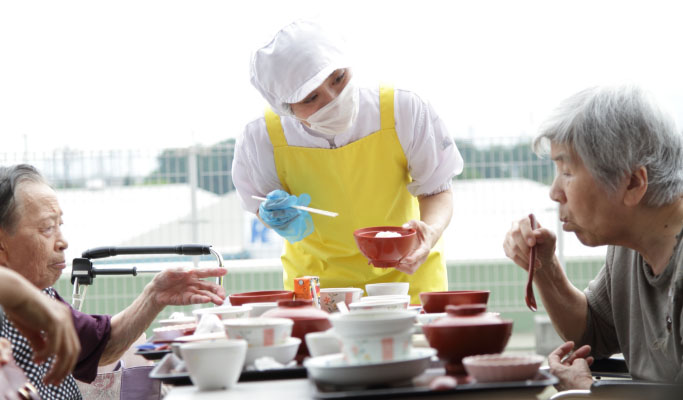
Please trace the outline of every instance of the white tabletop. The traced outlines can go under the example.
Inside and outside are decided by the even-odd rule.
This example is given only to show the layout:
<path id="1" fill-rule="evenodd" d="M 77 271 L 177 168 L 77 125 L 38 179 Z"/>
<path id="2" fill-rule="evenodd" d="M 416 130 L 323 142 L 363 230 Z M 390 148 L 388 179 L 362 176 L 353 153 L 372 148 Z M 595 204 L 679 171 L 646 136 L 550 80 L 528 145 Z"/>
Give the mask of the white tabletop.
<path id="1" fill-rule="evenodd" d="M 306 379 L 288 379 L 284 380 L 278 380 L 247 382 L 239 382 L 233 387 L 227 390 L 207 391 L 200 391 L 194 386 L 173 387 L 164 400 L 175 400 L 196 399 L 203 400 L 224 399 L 228 398 L 232 400 L 271 400 L 276 399 L 280 400 L 291 399 L 313 399 L 313 388 L 310 382 Z"/>
<path id="2" fill-rule="evenodd" d="M 239 382 L 229 390 L 205 391 L 200 391 L 194 386 L 184 386 L 172 388 L 164 400 L 184 400 L 188 399 L 207 400 L 269 400 L 314 399 L 315 389 L 312 383 L 307 379 L 293 379 L 247 382 Z M 416 400 L 420 399 L 431 400 L 439 400 L 452 399 L 460 400 L 509 399 L 532 399 L 537 400 L 548 399 L 555 391 L 552 387 L 548 387 L 539 394 L 537 390 L 517 390 L 509 391 L 503 390 L 489 391 L 457 392 L 450 396 L 442 394 L 417 397 L 400 397 L 406 400 Z"/>

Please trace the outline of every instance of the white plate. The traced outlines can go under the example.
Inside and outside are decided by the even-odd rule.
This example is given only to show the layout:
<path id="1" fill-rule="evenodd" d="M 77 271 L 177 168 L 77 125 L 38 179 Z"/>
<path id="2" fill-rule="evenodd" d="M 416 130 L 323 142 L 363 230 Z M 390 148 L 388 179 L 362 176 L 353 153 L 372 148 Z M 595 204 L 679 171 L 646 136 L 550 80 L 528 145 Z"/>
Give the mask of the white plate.
<path id="1" fill-rule="evenodd" d="M 376 384 L 408 380 L 422 374 L 430 364 L 430 359 L 436 354 L 436 350 L 429 348 L 413 348 L 409 359 L 380 363 L 357 365 L 348 365 L 341 354 L 334 354 L 310 358 L 304 361 L 304 365 L 312 378 L 317 381 L 340 385 L 353 385 Z"/>
<path id="2" fill-rule="evenodd" d="M 263 357 L 271 357 L 278 362 L 285 365 L 294 359 L 302 339 L 294 337 L 289 337 L 284 344 L 269 346 L 248 347 L 245 360 L 245 366 L 252 365 L 256 359 Z"/>
<path id="3" fill-rule="evenodd" d="M 173 340 L 175 342 L 180 342 L 185 343 L 190 342 L 209 341 L 227 339 L 225 332 L 212 332 L 214 333 L 197 334 L 185 336 L 178 337 Z"/>

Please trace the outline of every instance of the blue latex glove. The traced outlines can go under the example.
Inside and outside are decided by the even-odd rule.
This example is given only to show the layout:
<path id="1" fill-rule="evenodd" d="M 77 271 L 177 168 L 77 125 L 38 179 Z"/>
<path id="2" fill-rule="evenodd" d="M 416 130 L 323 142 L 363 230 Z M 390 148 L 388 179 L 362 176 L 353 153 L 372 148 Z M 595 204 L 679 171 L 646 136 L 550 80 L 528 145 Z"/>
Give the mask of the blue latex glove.
<path id="1" fill-rule="evenodd" d="M 282 190 L 274 190 L 269 193 L 259 207 L 259 215 L 261 219 L 281 236 L 291 243 L 298 242 L 313 232 L 314 228 L 312 217 L 307 211 L 292 208 L 293 205 L 308 206 L 311 200 L 310 195 L 303 193 L 299 197 L 289 194 Z"/>

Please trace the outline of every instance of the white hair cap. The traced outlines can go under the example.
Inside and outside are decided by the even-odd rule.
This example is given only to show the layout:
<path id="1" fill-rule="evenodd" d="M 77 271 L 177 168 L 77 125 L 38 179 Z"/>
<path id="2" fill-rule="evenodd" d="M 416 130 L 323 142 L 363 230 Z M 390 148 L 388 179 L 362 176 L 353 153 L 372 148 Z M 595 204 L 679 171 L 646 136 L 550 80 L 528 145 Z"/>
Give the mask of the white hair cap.
<path id="1" fill-rule="evenodd" d="M 347 58 L 341 49 L 342 45 L 341 38 L 328 32 L 318 24 L 310 21 L 297 21 L 288 25 L 278 32 L 270 43 L 256 51 L 252 58 L 251 65 L 251 83 L 268 102 L 276 113 L 280 115 L 292 115 L 290 104 L 300 102 L 310 93 L 323 83 L 327 77 L 337 69 L 349 67 Z"/>

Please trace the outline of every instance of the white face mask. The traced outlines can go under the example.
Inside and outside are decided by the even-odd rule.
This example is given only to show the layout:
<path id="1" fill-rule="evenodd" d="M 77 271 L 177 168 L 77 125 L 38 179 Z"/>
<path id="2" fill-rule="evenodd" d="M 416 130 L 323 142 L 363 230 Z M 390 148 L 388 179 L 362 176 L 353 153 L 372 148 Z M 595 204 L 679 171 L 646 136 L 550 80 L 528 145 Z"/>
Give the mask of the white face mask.
<path id="1" fill-rule="evenodd" d="M 310 128 L 318 132 L 326 134 L 341 134 L 350 128 L 358 115 L 359 105 L 359 95 L 357 89 L 350 80 L 339 95 L 329 103 L 308 117 L 305 121 L 310 124 Z"/>

